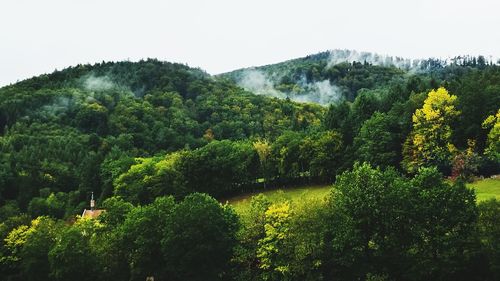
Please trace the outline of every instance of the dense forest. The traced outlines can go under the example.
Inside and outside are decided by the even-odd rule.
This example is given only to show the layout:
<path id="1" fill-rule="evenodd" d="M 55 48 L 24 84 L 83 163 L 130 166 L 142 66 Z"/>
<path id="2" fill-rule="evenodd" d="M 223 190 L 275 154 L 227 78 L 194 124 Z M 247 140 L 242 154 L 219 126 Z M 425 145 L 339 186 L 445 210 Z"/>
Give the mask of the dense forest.
<path id="1" fill-rule="evenodd" d="M 476 178 L 500 174 L 500 66 L 482 57 L 460 57 L 446 62 L 433 59 L 415 62 L 363 54 L 340 61 L 338 52 L 326 52 L 277 64 L 214 76 L 188 66 L 150 59 L 137 62 L 104 62 L 93 65 L 79 65 L 0 88 L 0 280 L 144 280 L 151 275 L 157 280 L 500 280 L 500 202 L 493 200 L 477 204 L 474 192 L 464 185 Z M 254 196 L 249 211 L 238 215 L 230 205 L 218 203 L 234 195 L 280 187 L 287 188 L 305 184 L 332 184 L 331 194 L 322 202 L 271 202 L 263 195 Z M 104 213 L 96 219 L 79 218 L 93 193 Z"/>

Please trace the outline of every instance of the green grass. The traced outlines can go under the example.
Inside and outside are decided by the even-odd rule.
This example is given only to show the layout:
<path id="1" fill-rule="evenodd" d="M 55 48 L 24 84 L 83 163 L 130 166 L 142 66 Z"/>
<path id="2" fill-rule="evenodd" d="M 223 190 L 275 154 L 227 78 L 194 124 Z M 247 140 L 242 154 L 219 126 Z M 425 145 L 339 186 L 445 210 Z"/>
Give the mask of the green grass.
<path id="1" fill-rule="evenodd" d="M 500 178 L 498 177 L 496 178 L 490 178 L 476 181 L 473 183 L 468 184 L 468 186 L 476 190 L 477 202 L 485 201 L 486 200 L 491 199 L 495 199 L 500 200 Z"/>
<path id="2" fill-rule="evenodd" d="M 246 194 L 230 198 L 227 202 L 232 205 L 237 212 L 240 213 L 244 212 L 249 207 L 252 196 L 262 193 L 266 195 L 272 203 L 281 199 L 285 199 L 297 202 L 312 199 L 323 199 L 329 192 L 331 188 L 331 185 L 323 185 L 319 186 L 306 186 L 293 188 L 269 190 L 269 191 Z M 480 180 L 466 185 L 476 190 L 477 200 L 479 202 L 495 198 L 500 201 L 500 178 L 487 178 L 489 179 Z"/>
<path id="3" fill-rule="evenodd" d="M 329 192 L 331 188 L 331 185 L 323 185 L 319 186 L 306 186 L 293 188 L 283 189 L 278 189 L 261 192 L 246 194 L 230 198 L 228 201 L 229 204 L 233 206 L 237 213 L 242 213 L 249 207 L 252 196 L 262 193 L 268 197 L 271 202 L 275 202 L 280 200 L 285 199 L 293 201 L 302 201 L 312 199 L 323 199 Z"/>

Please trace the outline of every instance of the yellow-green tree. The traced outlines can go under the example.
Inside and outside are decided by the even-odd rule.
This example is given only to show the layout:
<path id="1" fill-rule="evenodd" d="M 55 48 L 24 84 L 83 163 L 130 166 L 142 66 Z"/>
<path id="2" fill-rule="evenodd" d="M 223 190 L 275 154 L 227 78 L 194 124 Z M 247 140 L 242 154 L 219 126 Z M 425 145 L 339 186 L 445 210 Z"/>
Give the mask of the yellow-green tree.
<path id="1" fill-rule="evenodd" d="M 453 155 L 456 150 L 455 146 L 451 143 L 452 130 L 450 124 L 460 113 L 455 107 L 457 97 L 449 93 L 445 88 L 442 87 L 429 92 L 422 108 L 416 110 L 412 117 L 413 129 L 408 138 L 404 146 L 404 159 L 403 164 L 406 169 L 411 172 L 415 172 L 419 167 L 426 166 L 448 167 Z"/>
<path id="2" fill-rule="evenodd" d="M 277 203 L 270 206 L 265 213 L 265 222 L 264 226 L 265 236 L 258 241 L 257 257 L 260 261 L 260 268 L 264 270 L 263 280 L 286 280 L 290 273 L 289 262 L 289 257 L 287 257 L 286 241 L 289 237 L 290 233 L 291 213 L 291 207 L 289 202 L 286 201 L 281 203 Z"/>
<path id="3" fill-rule="evenodd" d="M 264 140 L 258 140 L 253 143 L 253 146 L 259 157 L 260 165 L 262 173 L 262 175 L 264 179 L 264 188 L 266 187 L 266 183 L 269 178 L 269 163 L 268 159 L 271 153 L 271 146 L 268 141 Z"/>
<path id="4" fill-rule="evenodd" d="M 482 125 L 486 129 L 491 128 L 490 132 L 488 133 L 487 146 L 485 150 L 485 154 L 489 157 L 493 159 L 500 160 L 500 108 L 495 115 L 491 115 L 486 118 Z"/>

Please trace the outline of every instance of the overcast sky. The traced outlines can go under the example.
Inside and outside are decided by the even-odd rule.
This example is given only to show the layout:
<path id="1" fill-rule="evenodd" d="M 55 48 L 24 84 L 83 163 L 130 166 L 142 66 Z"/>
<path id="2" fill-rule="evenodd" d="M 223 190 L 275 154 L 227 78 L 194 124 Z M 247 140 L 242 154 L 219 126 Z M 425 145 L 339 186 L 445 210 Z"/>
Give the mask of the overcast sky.
<path id="1" fill-rule="evenodd" d="M 91 63 L 103 61 L 134 60 L 151 57 L 169 61 L 185 63 L 194 67 L 200 67 L 213 74 L 224 72 L 243 67 L 273 63 L 330 49 L 352 49 L 411 58 L 444 57 L 465 54 L 500 57 L 500 5 L 498 0 L 358 0 L 328 1 L 310 0 L 304 1 L 282 0 L 165 0 L 161 1 L 145 0 L 136 1 L 114 0 L 0 0 L 0 86 L 33 76 L 80 63 Z"/>

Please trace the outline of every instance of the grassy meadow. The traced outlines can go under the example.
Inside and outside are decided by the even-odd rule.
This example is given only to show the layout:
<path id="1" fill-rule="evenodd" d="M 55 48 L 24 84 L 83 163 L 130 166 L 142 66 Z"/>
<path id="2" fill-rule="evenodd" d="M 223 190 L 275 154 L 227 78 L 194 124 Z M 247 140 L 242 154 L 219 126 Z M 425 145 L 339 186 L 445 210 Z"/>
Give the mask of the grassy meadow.
<path id="1" fill-rule="evenodd" d="M 312 186 L 306 186 L 284 189 L 278 189 L 241 195 L 230 198 L 227 202 L 233 206 L 238 213 L 244 212 L 250 205 L 251 198 L 257 194 L 262 193 L 268 197 L 271 202 L 275 202 L 280 200 L 285 199 L 297 202 L 298 201 L 321 200 L 328 194 L 331 188 L 331 185 L 314 185 Z M 489 178 L 475 181 L 466 185 L 475 190 L 477 198 L 477 202 L 479 202 L 491 199 L 495 199 L 500 200 L 500 177 L 495 178 Z"/>

